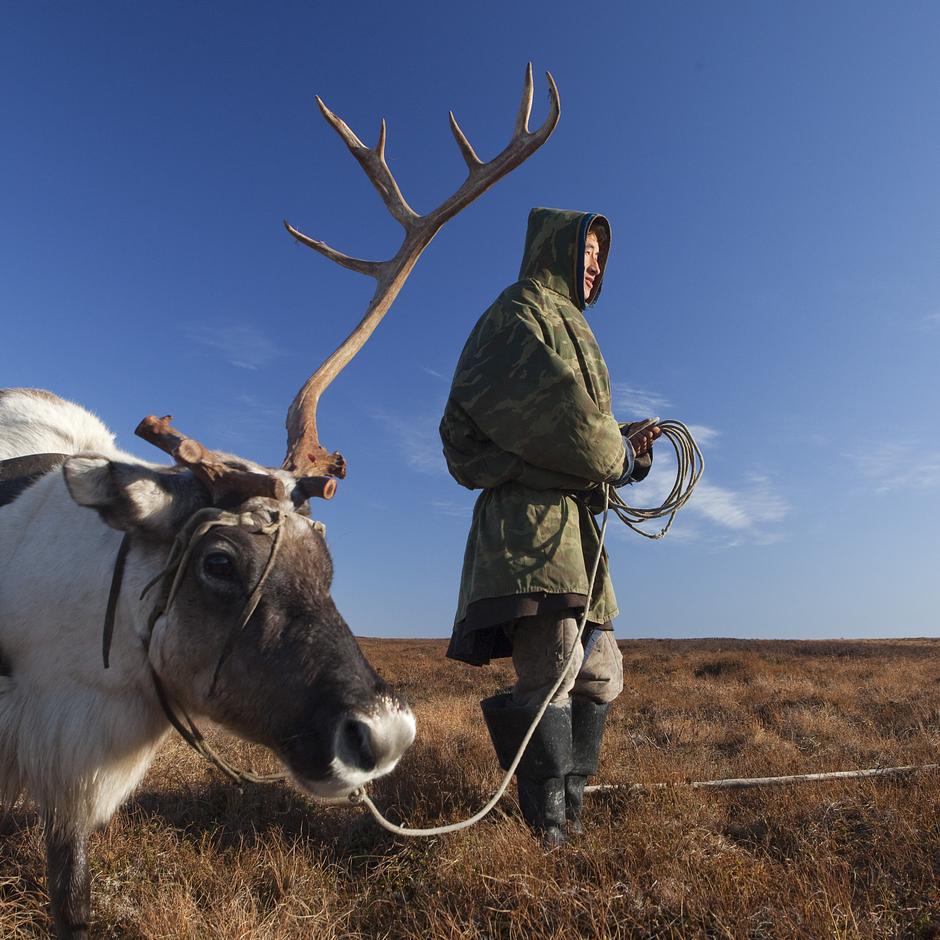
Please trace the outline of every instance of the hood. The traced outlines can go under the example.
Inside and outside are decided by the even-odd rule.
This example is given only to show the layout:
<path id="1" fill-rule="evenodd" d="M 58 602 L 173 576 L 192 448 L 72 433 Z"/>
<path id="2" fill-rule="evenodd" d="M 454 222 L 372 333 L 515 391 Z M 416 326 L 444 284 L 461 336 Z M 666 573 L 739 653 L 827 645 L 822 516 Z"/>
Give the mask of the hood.
<path id="1" fill-rule="evenodd" d="M 610 226 L 606 218 L 598 214 L 548 208 L 533 208 L 529 215 L 525 245 L 519 280 L 533 279 L 550 289 L 566 296 L 582 311 L 586 306 L 583 291 L 584 246 L 587 233 L 591 225 L 598 222 L 606 226 L 608 234 L 607 245 L 603 247 L 600 262 L 601 272 L 595 282 L 590 301 L 587 305 L 593 306 L 600 294 L 610 245 Z"/>

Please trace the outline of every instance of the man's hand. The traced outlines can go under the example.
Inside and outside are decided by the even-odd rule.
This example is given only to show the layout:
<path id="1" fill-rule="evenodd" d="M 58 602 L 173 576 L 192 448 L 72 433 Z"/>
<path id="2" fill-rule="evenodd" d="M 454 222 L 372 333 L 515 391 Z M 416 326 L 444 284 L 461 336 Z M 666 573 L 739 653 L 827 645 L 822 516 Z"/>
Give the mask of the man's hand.
<path id="1" fill-rule="evenodd" d="M 654 441 L 661 436 L 662 432 L 658 425 L 649 425 L 647 421 L 639 421 L 622 426 L 622 434 L 628 438 L 634 450 L 635 455 L 639 456 L 648 452 L 652 447 Z"/>

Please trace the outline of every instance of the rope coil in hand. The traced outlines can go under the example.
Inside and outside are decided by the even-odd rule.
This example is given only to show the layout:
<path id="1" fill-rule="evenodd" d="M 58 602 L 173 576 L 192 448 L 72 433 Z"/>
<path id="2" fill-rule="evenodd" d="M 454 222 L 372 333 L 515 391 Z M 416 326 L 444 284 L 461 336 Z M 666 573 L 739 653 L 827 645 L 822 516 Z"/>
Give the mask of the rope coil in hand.
<path id="1" fill-rule="evenodd" d="M 677 420 L 669 419 L 658 423 L 663 438 L 669 441 L 675 451 L 677 466 L 676 478 L 671 490 L 661 505 L 653 509 L 639 509 L 629 506 L 617 489 L 610 493 L 610 508 L 620 520 L 638 534 L 652 540 L 662 539 L 669 530 L 677 513 L 688 501 L 704 470 L 704 459 L 698 446 L 686 425 Z M 651 533 L 640 528 L 640 524 L 669 516 L 667 523 L 659 532 Z"/>

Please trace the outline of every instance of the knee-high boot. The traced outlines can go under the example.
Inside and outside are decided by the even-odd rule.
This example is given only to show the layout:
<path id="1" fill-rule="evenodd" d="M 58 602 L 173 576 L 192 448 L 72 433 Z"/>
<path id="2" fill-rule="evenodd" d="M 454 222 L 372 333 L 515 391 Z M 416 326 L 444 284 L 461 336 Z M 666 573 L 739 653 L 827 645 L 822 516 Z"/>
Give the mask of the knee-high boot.
<path id="1" fill-rule="evenodd" d="M 562 706 L 549 705 L 527 746 L 525 753 L 516 771 L 516 778 L 520 805 L 525 822 L 549 846 L 562 845 L 567 839 L 565 832 L 565 778 L 571 770 L 572 716 L 570 704 Z M 481 701 L 481 708 L 500 764 L 505 771 L 509 768 L 528 729 L 539 708 L 514 705 L 510 694 L 501 694 Z"/>
<path id="2" fill-rule="evenodd" d="M 566 811 L 569 831 L 578 835 L 583 831 L 582 818 L 583 797 L 587 776 L 596 774 L 609 703 L 599 704 L 584 696 L 571 695 L 572 748 L 572 767 L 565 780 Z"/>

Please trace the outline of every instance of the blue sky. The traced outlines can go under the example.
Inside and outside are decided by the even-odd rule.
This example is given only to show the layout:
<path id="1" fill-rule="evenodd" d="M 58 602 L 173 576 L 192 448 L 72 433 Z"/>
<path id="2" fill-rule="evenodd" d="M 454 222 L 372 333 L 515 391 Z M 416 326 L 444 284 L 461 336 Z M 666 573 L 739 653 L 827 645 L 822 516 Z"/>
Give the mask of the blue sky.
<path id="1" fill-rule="evenodd" d="M 345 454 L 351 471 L 332 504 L 317 503 L 336 562 L 335 599 L 355 632 L 363 635 L 444 636 L 449 633 L 473 495 L 450 480 L 444 467 L 436 430 L 459 349 L 478 315 L 517 274 L 528 208 L 547 205 L 604 212 L 615 234 L 603 297 L 590 316 L 610 368 L 618 417 L 671 416 L 693 426 L 707 459 L 706 477 L 665 541 L 652 544 L 623 529 L 609 535 L 622 635 L 787 637 L 937 635 L 940 624 L 937 523 L 940 518 L 940 186 L 940 7 L 930 3 L 518 3 L 274 4 L 7 3 L 0 32 L 0 267 L 0 385 L 45 386 L 98 412 L 129 451 L 155 457 L 131 432 L 143 415 L 172 413 L 178 427 L 208 445 L 277 465 L 284 452 L 283 416 L 297 388 L 360 319 L 373 283 L 291 242 L 282 219 L 350 254 L 384 259 L 397 250 L 400 229 L 313 103 L 317 93 L 370 144 L 383 116 L 389 120 L 388 160 L 408 201 L 420 212 L 434 207 L 460 185 L 466 171 L 446 124 L 451 108 L 483 159 L 494 156 L 509 138 L 528 60 L 536 72 L 535 125 L 546 113 L 545 69 L 557 78 L 562 120 L 545 148 L 446 226 L 429 247 L 378 332 L 320 401 L 321 439 Z M 627 494 L 638 505 L 654 505 L 672 469 L 662 448 L 653 477 Z"/>

